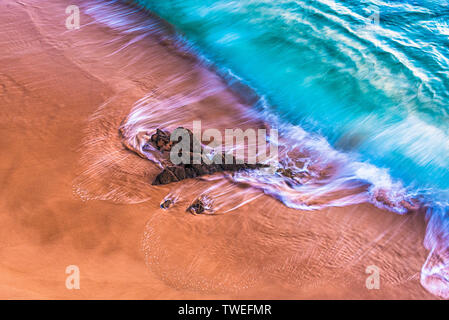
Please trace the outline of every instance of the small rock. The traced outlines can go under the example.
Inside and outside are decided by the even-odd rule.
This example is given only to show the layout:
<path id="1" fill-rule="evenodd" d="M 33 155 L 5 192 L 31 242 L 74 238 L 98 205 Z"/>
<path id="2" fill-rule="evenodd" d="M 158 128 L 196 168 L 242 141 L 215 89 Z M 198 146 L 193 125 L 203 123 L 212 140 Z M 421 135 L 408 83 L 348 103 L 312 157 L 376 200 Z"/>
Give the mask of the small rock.
<path id="1" fill-rule="evenodd" d="M 161 209 L 162 208 L 163 209 L 167 209 L 171 206 L 173 205 L 173 201 L 169 199 L 168 199 L 164 201 L 160 204 Z"/>
<path id="2" fill-rule="evenodd" d="M 172 182 L 178 182 L 179 180 L 173 172 L 169 169 L 164 169 L 155 179 L 153 182 L 153 185 L 161 185 L 168 184 Z"/>
<path id="3" fill-rule="evenodd" d="M 279 173 L 284 176 L 288 178 L 289 178 L 293 179 L 295 175 L 294 175 L 293 171 L 289 168 L 288 169 L 280 168 L 275 172 Z"/>
<path id="4" fill-rule="evenodd" d="M 187 209 L 187 211 L 193 214 L 200 214 L 204 213 L 205 209 L 205 205 L 200 199 L 196 199 Z"/>

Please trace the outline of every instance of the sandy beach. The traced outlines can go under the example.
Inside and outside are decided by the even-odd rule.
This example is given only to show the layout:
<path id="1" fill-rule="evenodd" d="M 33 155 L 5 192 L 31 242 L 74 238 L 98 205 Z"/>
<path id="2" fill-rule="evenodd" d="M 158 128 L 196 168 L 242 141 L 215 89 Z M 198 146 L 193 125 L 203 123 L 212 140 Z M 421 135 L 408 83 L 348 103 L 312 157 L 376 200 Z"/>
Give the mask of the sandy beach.
<path id="1" fill-rule="evenodd" d="M 377 208 L 369 203 L 311 211 L 289 209 L 279 201 L 254 189 L 243 194 L 257 199 L 225 215 L 192 215 L 185 212 L 186 206 L 203 190 L 218 183 L 221 189 L 232 193 L 239 188 L 222 177 L 215 181 L 185 180 L 174 185 L 158 186 L 150 185 L 159 169 L 151 162 L 140 157 L 123 146 L 119 129 L 138 101 L 144 98 L 176 103 L 183 99 L 182 113 L 173 115 L 172 120 L 161 114 L 161 119 L 173 126 L 186 126 L 196 119 L 202 120 L 203 127 L 262 127 L 264 123 L 250 117 L 245 100 L 229 89 L 220 77 L 189 54 L 183 52 L 170 41 L 170 30 L 165 24 L 156 24 L 152 32 L 137 30 L 125 32 L 103 23 L 87 10 L 99 1 L 72 1 L 81 8 L 81 29 L 66 30 L 66 1 L 4 0 L 0 3 L 0 143 L 2 154 L 0 161 L 0 298 L 9 299 L 436 299 L 420 285 L 420 272 L 428 254 L 423 245 L 426 226 L 423 213 L 417 212 L 401 215 Z M 68 290 L 65 285 L 68 265 L 78 265 L 80 272 L 80 290 Z M 380 289 L 368 291 L 366 267 L 373 265 L 380 269 Z M 160 203 L 173 189 L 183 197 L 171 210 L 161 210 Z M 145 13 L 137 12 L 133 18 L 135 23 L 159 22 Z M 124 6 L 115 4 L 111 12 L 125 10 Z"/>

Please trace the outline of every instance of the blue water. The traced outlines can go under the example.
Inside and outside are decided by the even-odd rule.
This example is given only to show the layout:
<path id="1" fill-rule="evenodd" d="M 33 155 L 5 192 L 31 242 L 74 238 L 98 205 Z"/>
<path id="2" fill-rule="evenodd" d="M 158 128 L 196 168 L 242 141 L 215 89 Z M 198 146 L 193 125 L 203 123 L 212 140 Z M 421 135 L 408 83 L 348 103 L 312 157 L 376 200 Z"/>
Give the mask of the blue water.
<path id="1" fill-rule="evenodd" d="M 221 67 L 228 68 L 265 96 L 275 112 L 288 122 L 300 125 L 307 130 L 322 134 L 338 149 L 357 154 L 361 159 L 390 170 L 392 176 L 402 180 L 408 186 L 441 190 L 449 190 L 449 1 L 381 1 L 283 0 L 271 1 L 256 0 L 222 1 L 156 0 L 137 0 L 143 5 L 171 23 L 208 58 Z"/>
<path id="2" fill-rule="evenodd" d="M 311 0 L 200 0 L 134 0 L 139 4 L 155 13 L 175 26 L 180 34 L 204 56 L 221 69 L 230 71 L 257 91 L 267 102 L 268 109 L 287 126 L 293 125 L 324 137 L 336 149 L 363 163 L 370 163 L 389 172 L 390 176 L 421 195 L 428 206 L 427 217 L 429 221 L 425 245 L 431 252 L 422 270 L 421 283 L 434 294 L 449 298 L 449 220 L 448 216 L 449 182 L 449 0 L 388 1 L 374 0 L 363 1 Z"/>

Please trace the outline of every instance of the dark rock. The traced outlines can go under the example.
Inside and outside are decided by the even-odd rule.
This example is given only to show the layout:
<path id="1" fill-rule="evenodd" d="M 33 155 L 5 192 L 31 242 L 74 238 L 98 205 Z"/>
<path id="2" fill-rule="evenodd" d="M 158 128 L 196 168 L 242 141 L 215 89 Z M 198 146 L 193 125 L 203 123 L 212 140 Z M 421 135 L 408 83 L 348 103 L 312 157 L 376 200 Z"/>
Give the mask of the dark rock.
<path id="1" fill-rule="evenodd" d="M 194 169 L 190 167 L 187 167 L 185 168 L 186 178 L 193 178 L 197 177 L 197 175 Z"/>
<path id="2" fill-rule="evenodd" d="M 198 176 L 206 175 L 210 173 L 209 168 L 208 170 L 208 165 L 204 164 L 192 164 L 191 166 L 197 175 Z"/>
<path id="3" fill-rule="evenodd" d="M 173 205 L 173 201 L 169 199 L 166 200 L 160 204 L 160 207 L 163 209 L 167 209 L 171 206 Z"/>
<path id="4" fill-rule="evenodd" d="M 172 182 L 178 182 L 179 180 L 173 172 L 169 169 L 164 169 L 155 179 L 152 184 L 155 185 L 161 185 L 168 184 Z"/>
<path id="5" fill-rule="evenodd" d="M 221 172 L 222 170 L 221 166 L 216 164 L 210 164 L 208 167 L 209 173 L 212 174 L 217 172 Z"/>
<path id="6" fill-rule="evenodd" d="M 170 167 L 168 168 L 176 177 L 179 181 L 182 180 L 186 179 L 186 177 L 185 168 L 181 166 L 178 166 L 174 167 Z"/>
<path id="7" fill-rule="evenodd" d="M 199 153 L 194 153 L 193 147 L 195 138 L 190 130 L 181 127 L 177 129 L 183 129 L 187 130 L 190 136 L 190 164 L 184 164 L 169 166 L 165 167 L 161 173 L 153 180 L 153 185 L 162 185 L 180 181 L 185 179 L 198 177 L 219 172 L 228 171 L 233 172 L 243 170 L 256 169 L 268 166 L 261 164 L 251 164 L 237 163 L 237 161 L 233 155 L 225 154 L 216 154 L 211 164 L 206 164 L 201 156 L 203 150 L 202 146 Z M 178 141 L 170 142 L 170 133 L 157 129 L 156 133 L 151 136 L 151 143 L 161 151 L 170 151 L 173 145 L 180 142 Z M 195 159 L 195 155 L 201 159 L 201 163 L 197 164 L 193 164 L 193 160 Z M 226 159 L 231 163 L 226 163 Z"/>
<path id="8" fill-rule="evenodd" d="M 157 149 L 163 151 L 170 151 L 173 144 L 170 140 L 170 134 L 167 132 L 157 129 L 156 133 L 152 135 L 150 140 Z"/>
<path id="9" fill-rule="evenodd" d="M 257 169 L 262 167 L 266 167 L 266 165 L 258 164 L 254 165 L 240 164 L 216 165 L 216 164 L 203 164 L 191 164 L 175 166 L 166 167 L 155 179 L 152 184 L 155 185 L 161 185 L 168 184 L 174 182 L 178 182 L 185 179 L 192 178 L 225 171 L 234 172 L 238 171 L 245 170 Z"/>
<path id="10" fill-rule="evenodd" d="M 187 209 L 187 211 L 193 214 L 203 214 L 206 208 L 204 203 L 200 199 L 196 199 Z"/>

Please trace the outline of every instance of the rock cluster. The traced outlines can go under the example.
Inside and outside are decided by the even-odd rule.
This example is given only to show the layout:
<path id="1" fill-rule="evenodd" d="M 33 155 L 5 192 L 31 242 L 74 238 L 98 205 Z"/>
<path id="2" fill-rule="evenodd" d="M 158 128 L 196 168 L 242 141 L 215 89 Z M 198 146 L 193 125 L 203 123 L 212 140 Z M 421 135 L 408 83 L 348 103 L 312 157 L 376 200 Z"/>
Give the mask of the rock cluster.
<path id="1" fill-rule="evenodd" d="M 155 185 L 164 185 L 174 182 L 178 182 L 185 179 L 193 178 L 215 173 L 227 171 L 231 172 L 261 168 L 267 166 L 262 164 L 252 164 L 238 163 L 234 156 L 222 154 L 216 154 L 210 163 L 206 163 L 202 157 L 203 148 L 200 148 L 200 153 L 196 154 L 193 147 L 194 143 L 193 133 L 190 130 L 186 129 L 189 133 L 190 137 L 190 163 L 177 165 L 167 165 L 160 174 L 157 175 L 152 184 Z M 162 152 L 166 151 L 170 151 L 172 147 L 178 143 L 170 141 L 170 134 L 164 130 L 157 129 L 156 133 L 152 135 L 149 142 L 155 147 Z M 194 164 L 194 159 L 196 155 L 201 160 L 199 164 Z"/>
<path id="2" fill-rule="evenodd" d="M 165 200 L 160 204 L 160 206 L 162 209 L 166 209 L 170 208 L 173 205 L 173 201 L 169 199 Z"/>

